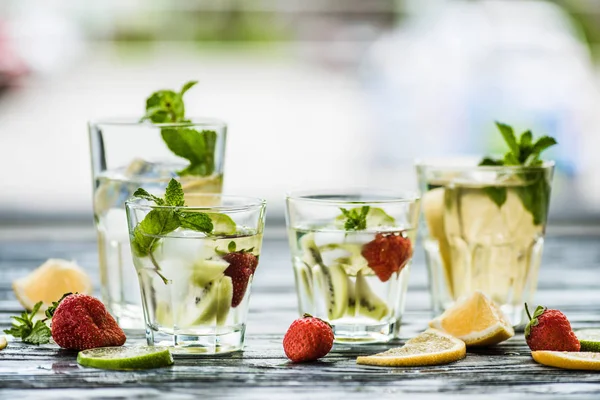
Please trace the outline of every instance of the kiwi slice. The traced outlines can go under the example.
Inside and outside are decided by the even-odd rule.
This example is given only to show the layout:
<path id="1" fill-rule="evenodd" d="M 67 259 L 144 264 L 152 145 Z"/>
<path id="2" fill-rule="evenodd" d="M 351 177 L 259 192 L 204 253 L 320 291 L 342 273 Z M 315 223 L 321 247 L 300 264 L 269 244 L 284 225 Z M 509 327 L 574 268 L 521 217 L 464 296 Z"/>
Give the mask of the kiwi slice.
<path id="1" fill-rule="evenodd" d="M 221 326 L 225 324 L 231 307 L 233 295 L 233 286 L 231 277 L 225 276 L 219 282 L 218 295 L 216 307 L 216 315 L 217 325 Z"/>
<path id="2" fill-rule="evenodd" d="M 213 259 L 201 259 L 194 264 L 192 268 L 191 280 L 197 287 L 205 287 L 211 282 L 215 281 L 222 277 L 224 272 L 230 264 L 226 261 L 219 258 Z"/>
<path id="3" fill-rule="evenodd" d="M 300 293 L 304 292 L 309 299 L 313 299 L 313 279 L 312 268 L 311 268 L 303 262 L 296 265 L 294 270 L 295 274 L 295 280 L 297 287 L 297 291 Z"/>
<path id="4" fill-rule="evenodd" d="M 314 240 L 314 233 L 308 233 L 301 237 L 299 242 L 302 253 L 302 259 L 309 267 L 313 267 L 316 265 L 324 264 L 319 250 Z"/>
<path id="5" fill-rule="evenodd" d="M 216 323 L 219 288 L 219 280 L 215 281 L 211 281 L 202 288 L 192 285 L 189 286 L 189 290 L 188 299 L 182 303 L 180 310 L 180 316 L 186 316 L 189 318 L 179 318 L 179 328 L 192 327 L 198 325 L 210 325 Z"/>
<path id="6" fill-rule="evenodd" d="M 327 307 L 328 317 L 331 320 L 339 319 L 344 316 L 348 305 L 348 277 L 343 268 L 339 265 L 334 265 L 330 267 L 327 267 L 322 264 L 318 264 L 315 268 L 320 270 L 320 272 L 322 279 L 322 288 L 326 302 Z"/>
<path id="7" fill-rule="evenodd" d="M 348 276 L 348 294 L 346 315 L 352 317 L 356 316 L 356 306 L 357 300 L 356 295 L 355 284 Z"/>
<path id="8" fill-rule="evenodd" d="M 385 302 L 374 293 L 369 286 L 366 279 L 362 274 L 363 273 L 359 271 L 356 277 L 356 285 L 355 289 L 357 301 L 357 310 L 359 314 L 379 321 L 388 314 L 388 308 Z"/>

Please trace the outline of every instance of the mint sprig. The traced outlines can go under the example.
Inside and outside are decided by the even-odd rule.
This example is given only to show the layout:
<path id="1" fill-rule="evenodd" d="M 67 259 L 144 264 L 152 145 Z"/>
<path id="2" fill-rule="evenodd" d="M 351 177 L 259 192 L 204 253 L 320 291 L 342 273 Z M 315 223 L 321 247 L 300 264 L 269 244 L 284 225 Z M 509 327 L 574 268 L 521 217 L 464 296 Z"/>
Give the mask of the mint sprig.
<path id="1" fill-rule="evenodd" d="M 344 223 L 344 229 L 348 231 L 351 230 L 362 230 L 366 229 L 367 225 L 367 215 L 371 206 L 363 206 L 359 208 L 354 208 L 350 210 L 344 208 L 340 208 L 343 215 L 346 219 Z"/>
<path id="2" fill-rule="evenodd" d="M 216 132 L 211 130 L 204 130 L 200 132 L 190 127 L 172 128 L 161 128 L 161 137 L 171 151 L 176 155 L 188 160 L 191 164 L 177 173 L 181 176 L 191 175 L 198 176 L 208 176 L 214 172 L 215 159 L 214 155 L 216 146 L 217 136 Z M 185 105 L 183 99 L 184 94 L 198 82 L 190 81 L 183 85 L 182 89 L 178 92 L 171 90 L 160 90 L 152 94 L 146 101 L 146 112 L 141 121 L 148 120 L 154 123 L 189 123 L 185 116 Z"/>
<path id="3" fill-rule="evenodd" d="M 20 317 L 13 316 L 12 328 L 4 330 L 4 333 L 9 334 L 20 339 L 25 343 L 33 344 L 37 345 L 49 343 L 51 336 L 51 330 L 45 323 L 46 319 L 42 320 L 37 320 L 34 324 L 33 318 L 39 310 L 42 304 L 41 300 L 33 306 L 31 313 L 24 311 Z"/>
<path id="4" fill-rule="evenodd" d="M 151 261 L 155 267 L 157 273 L 165 283 L 169 282 L 160 272 L 160 268 L 154 257 L 153 253 L 160 241 L 160 237 L 165 235 L 181 227 L 187 229 L 211 234 L 214 228 L 211 218 L 207 213 L 186 211 L 178 208 L 185 206 L 184 195 L 181 185 L 177 180 L 171 179 L 166 189 L 164 199 L 150 194 L 145 190 L 139 187 L 132 196 L 153 202 L 159 206 L 168 206 L 164 208 L 156 208 L 150 211 L 134 229 L 131 235 L 131 244 L 132 250 L 137 257 L 150 257 Z"/>
<path id="5" fill-rule="evenodd" d="M 523 132 L 518 140 L 512 127 L 503 123 L 495 122 L 509 149 L 502 159 L 484 158 L 478 165 L 483 166 L 510 166 L 539 167 L 544 164 L 541 158 L 541 153 L 558 143 L 554 138 L 547 136 L 542 136 L 534 142 L 533 135 L 530 130 Z M 533 168 L 525 170 L 520 174 L 524 181 L 529 183 L 525 186 L 514 188 L 525 208 L 532 214 L 535 226 L 545 222 L 550 196 L 550 185 L 543 170 Z M 507 201 L 507 188 L 491 186 L 483 189 L 499 208 Z"/>

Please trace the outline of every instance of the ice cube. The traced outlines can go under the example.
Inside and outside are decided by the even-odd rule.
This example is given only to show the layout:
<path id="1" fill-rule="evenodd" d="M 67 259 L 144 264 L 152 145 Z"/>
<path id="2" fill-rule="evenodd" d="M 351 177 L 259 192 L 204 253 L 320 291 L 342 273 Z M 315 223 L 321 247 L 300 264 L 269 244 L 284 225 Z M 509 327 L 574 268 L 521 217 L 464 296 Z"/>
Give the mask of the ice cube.
<path id="1" fill-rule="evenodd" d="M 145 179 L 160 180 L 167 181 L 178 176 L 173 168 L 167 168 L 168 166 L 162 163 L 155 163 L 144 160 L 140 158 L 136 158 L 129 164 L 124 172 L 125 177 L 131 179 L 139 177 Z"/>
<path id="2" fill-rule="evenodd" d="M 166 235 L 162 240 L 162 244 L 155 250 L 155 256 L 157 260 L 178 260 L 186 268 L 190 268 L 200 259 L 207 259 L 216 256 L 214 241 L 207 239 L 204 234 L 180 228 Z"/>

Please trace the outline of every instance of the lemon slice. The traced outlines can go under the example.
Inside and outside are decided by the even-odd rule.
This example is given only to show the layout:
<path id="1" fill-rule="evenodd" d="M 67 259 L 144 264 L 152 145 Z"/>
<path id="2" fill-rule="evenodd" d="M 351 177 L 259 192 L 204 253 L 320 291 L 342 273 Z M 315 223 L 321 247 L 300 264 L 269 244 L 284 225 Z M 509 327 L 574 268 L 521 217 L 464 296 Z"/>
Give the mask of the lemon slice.
<path id="1" fill-rule="evenodd" d="M 133 370 L 155 368 L 168 366 L 173 364 L 173 358 L 168 348 L 162 347 L 144 346 L 138 347 L 103 347 L 90 349 L 79 352 L 77 358 L 77 362 L 83 366 L 103 369 L 118 370 Z"/>
<path id="2" fill-rule="evenodd" d="M 514 330 L 508 320 L 497 306 L 485 295 L 481 291 L 476 291 L 470 296 L 458 302 L 448 309 L 440 316 L 436 318 L 429 323 L 429 327 L 441 330 L 464 341 L 467 346 L 487 346 L 497 344 L 514 336 Z"/>
<path id="3" fill-rule="evenodd" d="M 237 226 L 235 222 L 228 215 L 220 213 L 208 213 L 209 217 L 210 217 L 213 224 L 213 234 L 218 235 L 231 235 L 236 233 Z"/>
<path id="4" fill-rule="evenodd" d="M 600 353 L 594 352 L 570 352 L 548 351 L 532 351 L 532 356 L 536 362 L 548 366 L 566 369 L 583 370 L 600 370 Z"/>
<path id="5" fill-rule="evenodd" d="M 586 329 L 575 331 L 576 336 L 580 342 L 581 347 L 580 351 L 585 352 L 600 352 L 600 329 L 596 328 Z"/>
<path id="6" fill-rule="evenodd" d="M 0 350 L 1 350 L 7 347 L 7 340 L 5 336 L 1 336 L 3 337 L 0 337 Z"/>
<path id="7" fill-rule="evenodd" d="M 25 309 L 31 310 L 37 302 L 42 301 L 41 311 L 45 311 L 54 301 L 58 301 L 64 294 L 70 292 L 74 293 L 91 294 L 93 289 L 91 281 L 87 273 L 76 264 L 72 262 L 60 259 L 50 259 L 28 275 L 13 282 L 13 289 L 17 298 Z"/>
<path id="8" fill-rule="evenodd" d="M 385 352 L 369 356 L 357 357 L 357 363 L 360 364 L 377 366 L 398 367 L 420 366 L 445 364 L 460 360 L 466 356 L 466 347 L 464 342 L 452 336 L 440 331 L 433 329 L 430 329 L 407 341 L 405 345 L 399 348 L 393 348 Z"/>

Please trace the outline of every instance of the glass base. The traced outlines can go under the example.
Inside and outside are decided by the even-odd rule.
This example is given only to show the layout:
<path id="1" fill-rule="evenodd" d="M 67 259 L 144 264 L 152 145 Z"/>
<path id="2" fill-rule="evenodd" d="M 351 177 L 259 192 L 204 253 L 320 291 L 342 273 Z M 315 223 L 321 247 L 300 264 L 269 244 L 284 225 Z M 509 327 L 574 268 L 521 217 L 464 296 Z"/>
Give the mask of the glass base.
<path id="1" fill-rule="evenodd" d="M 150 327 L 146 328 L 146 336 L 148 345 L 153 346 L 164 346 L 169 348 L 173 354 L 184 354 L 205 355 L 224 354 L 242 350 L 243 348 L 245 332 L 245 325 L 239 325 L 231 329 L 229 329 L 225 332 L 217 332 L 213 334 L 204 334 L 200 335 L 186 334 L 173 334 L 155 330 Z"/>
<path id="2" fill-rule="evenodd" d="M 390 323 L 389 322 L 377 324 L 356 324 L 332 323 L 336 343 L 354 344 L 385 343 L 389 341 L 399 334 L 400 320 Z"/>

